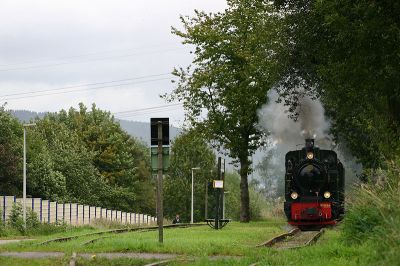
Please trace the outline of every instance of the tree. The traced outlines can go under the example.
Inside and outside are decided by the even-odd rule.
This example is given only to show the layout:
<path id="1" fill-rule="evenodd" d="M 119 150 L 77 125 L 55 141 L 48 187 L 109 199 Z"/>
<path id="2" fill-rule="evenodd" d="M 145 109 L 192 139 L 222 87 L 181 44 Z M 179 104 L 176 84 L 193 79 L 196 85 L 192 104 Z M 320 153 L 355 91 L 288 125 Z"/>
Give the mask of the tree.
<path id="1" fill-rule="evenodd" d="M 274 1 L 285 16 L 286 28 L 286 48 L 282 56 L 286 61 L 282 72 L 284 83 L 281 93 L 289 106 L 296 106 L 299 94 L 299 85 L 315 97 L 320 97 L 326 111 L 332 122 L 332 130 L 338 141 L 344 142 L 366 167 L 378 168 L 387 160 L 393 159 L 400 150 L 400 68 L 398 57 L 400 50 L 399 44 L 400 39 L 399 2 L 386 0 L 381 1 L 367 0 L 317 1 L 313 0 L 299 1 Z"/>
<path id="2" fill-rule="evenodd" d="M 199 137 L 197 132 L 191 130 L 184 133 L 177 137 L 172 144 L 170 169 L 168 175 L 165 180 L 164 187 L 164 195 L 165 201 L 164 210 L 167 217 L 172 218 L 177 214 L 181 215 L 182 220 L 186 221 L 190 221 L 191 207 L 191 169 L 197 167 L 201 168 L 198 170 L 194 170 L 194 221 L 204 221 L 205 185 L 212 180 L 212 173 L 215 172 L 215 154 L 203 139 Z"/>
<path id="3" fill-rule="evenodd" d="M 32 196 L 41 197 L 52 200 L 67 201 L 77 201 L 81 203 L 94 205 L 101 203 L 100 198 L 104 192 L 104 188 L 105 182 L 94 165 L 93 160 L 94 155 L 86 149 L 84 143 L 75 132 L 68 129 L 64 124 L 54 121 L 47 115 L 42 119 L 36 121 L 36 126 L 29 131 L 28 145 L 28 191 Z"/>
<path id="4" fill-rule="evenodd" d="M 68 168 L 61 169 L 62 173 L 74 173 L 75 178 L 66 178 L 70 181 L 75 180 L 79 181 L 73 187 L 83 192 L 78 184 L 90 184 L 89 180 L 95 184 L 86 186 L 97 190 L 90 194 L 106 208 L 118 208 L 125 211 L 138 211 L 150 213 L 154 213 L 155 199 L 149 164 L 150 160 L 148 150 L 144 144 L 128 135 L 110 113 L 99 109 L 93 104 L 90 111 L 81 103 L 78 110 L 71 108 L 67 111 L 63 110 L 58 113 L 49 114 L 43 119 L 52 125 L 48 127 L 49 131 L 45 134 L 47 139 L 54 133 L 60 135 L 57 143 L 70 143 L 61 145 L 54 145 L 66 150 L 71 150 L 70 154 L 66 154 L 61 149 L 54 156 L 61 161 L 57 165 L 68 165 Z M 85 173 L 89 178 L 80 181 L 76 179 Z M 69 135 L 70 142 L 67 141 Z"/>
<path id="5" fill-rule="evenodd" d="M 183 101 L 187 119 L 191 126 L 196 127 L 215 147 L 227 149 L 230 157 L 240 164 L 241 221 L 246 222 L 250 221 L 248 181 L 247 177 L 251 170 L 251 162 L 249 158 L 262 143 L 265 133 L 257 127 L 258 118 L 257 111 L 267 100 L 267 92 L 277 80 L 275 54 L 280 45 L 277 36 L 279 29 L 279 17 L 274 14 L 268 1 L 245 0 L 247 1 L 230 0 L 224 13 L 208 14 L 197 11 L 194 18 L 181 17 L 184 30 L 173 28 L 172 32 L 183 39 L 183 43 L 195 45 L 193 67 L 175 69 L 173 73 L 179 77 L 179 82 L 173 93 L 166 97 L 170 101 L 176 100 Z"/>
<path id="6" fill-rule="evenodd" d="M 224 184 L 225 196 L 225 217 L 231 219 L 237 220 L 240 219 L 240 195 L 239 190 L 240 176 L 235 172 L 226 172 Z M 263 210 L 266 210 L 267 204 L 265 197 L 259 189 L 259 185 L 253 180 L 249 183 L 250 203 L 250 213 L 253 220 L 261 219 Z"/>
<path id="7" fill-rule="evenodd" d="M 5 111 L 4 106 L 0 107 L 0 184 L 1 182 L 0 190 L 0 194 L 7 195 L 21 195 L 22 180 L 21 176 L 22 170 L 22 151 L 23 129 L 21 125 L 16 118 L 12 117 L 9 112 Z"/>
<path id="8" fill-rule="evenodd" d="M 275 198 L 280 197 L 284 195 L 284 178 L 285 174 L 284 169 L 281 162 L 285 161 L 284 160 L 283 156 L 278 153 L 274 150 L 269 150 L 256 167 L 256 170 L 258 170 L 260 177 L 260 183 L 259 188 L 262 193 L 267 198 Z"/>

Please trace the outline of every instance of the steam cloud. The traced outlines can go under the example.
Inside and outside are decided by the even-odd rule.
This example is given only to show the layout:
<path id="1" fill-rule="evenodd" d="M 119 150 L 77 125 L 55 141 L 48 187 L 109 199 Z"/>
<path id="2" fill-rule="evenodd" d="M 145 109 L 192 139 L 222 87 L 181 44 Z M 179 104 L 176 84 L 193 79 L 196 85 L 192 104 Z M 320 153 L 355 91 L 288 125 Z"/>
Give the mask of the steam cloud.
<path id="1" fill-rule="evenodd" d="M 303 147 L 306 138 L 314 138 L 316 145 L 320 147 L 320 148 L 331 149 L 333 144 L 329 135 L 330 124 L 325 118 L 324 113 L 324 109 L 320 101 L 312 99 L 306 96 L 302 98 L 298 109 L 296 110 L 299 114 L 297 121 L 295 121 L 288 117 L 287 107 L 282 103 L 276 103 L 278 96 L 277 91 L 270 91 L 268 95 L 269 103 L 263 106 L 259 112 L 259 119 L 261 127 L 271 134 L 269 137 L 272 144 L 286 153 L 287 151 L 296 149 L 296 146 Z"/>
<path id="2" fill-rule="evenodd" d="M 315 145 L 322 149 L 335 149 L 346 170 L 346 180 L 348 184 L 355 182 L 357 179 L 355 175 L 356 172 L 361 172 L 362 166 L 356 162 L 356 159 L 342 147 L 338 150 L 329 133 L 330 125 L 329 121 L 325 118 L 325 111 L 320 101 L 312 99 L 306 96 L 301 99 L 297 111 L 299 115 L 297 121 L 289 118 L 288 108 L 282 103 L 277 103 L 278 95 L 275 90 L 271 90 L 268 94 L 269 102 L 262 107 L 259 111 L 259 122 L 261 127 L 269 133 L 268 139 L 269 145 L 266 149 L 265 153 L 272 155 L 269 164 L 273 175 L 280 175 L 275 177 L 277 182 L 283 182 L 284 170 L 284 156 L 288 151 L 301 149 L 305 144 L 305 138 L 311 138 L 315 139 Z"/>

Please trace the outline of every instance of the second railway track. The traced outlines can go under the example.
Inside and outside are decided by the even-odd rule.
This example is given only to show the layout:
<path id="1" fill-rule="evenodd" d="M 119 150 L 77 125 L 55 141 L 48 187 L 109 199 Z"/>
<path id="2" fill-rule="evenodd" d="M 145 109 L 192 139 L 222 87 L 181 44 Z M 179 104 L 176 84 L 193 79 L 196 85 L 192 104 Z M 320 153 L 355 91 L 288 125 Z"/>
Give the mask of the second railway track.
<path id="1" fill-rule="evenodd" d="M 142 227 L 138 226 L 140 227 L 126 228 L 109 230 L 90 233 L 65 237 L 50 239 L 40 243 L 37 244 L 42 245 L 46 245 L 50 243 L 57 242 L 64 242 L 68 241 L 82 237 L 94 236 L 98 235 L 111 234 L 115 234 L 133 232 L 139 232 L 144 231 L 142 232 L 153 231 L 158 230 L 158 226 L 148 226 Z M 164 225 L 164 229 L 171 228 L 185 228 L 190 227 L 203 226 L 208 225 L 205 223 L 196 223 L 192 224 L 174 224 Z M 94 239 L 95 242 L 98 239 Z M 89 240 L 86 244 L 90 242 Z"/>
<path id="2" fill-rule="evenodd" d="M 298 248 L 308 246 L 316 242 L 321 235 L 323 234 L 324 230 L 322 229 L 318 231 L 302 231 L 296 228 L 289 232 L 277 236 L 257 246 L 258 247 L 270 247 L 276 249 L 287 249 Z"/>

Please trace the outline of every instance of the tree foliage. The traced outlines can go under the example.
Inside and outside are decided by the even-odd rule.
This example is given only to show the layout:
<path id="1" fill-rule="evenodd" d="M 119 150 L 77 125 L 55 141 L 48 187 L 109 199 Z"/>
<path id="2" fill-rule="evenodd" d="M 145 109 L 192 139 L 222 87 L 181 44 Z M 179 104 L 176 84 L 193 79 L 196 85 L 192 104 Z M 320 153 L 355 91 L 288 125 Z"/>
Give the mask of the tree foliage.
<path id="1" fill-rule="evenodd" d="M 235 172 L 227 172 L 225 176 L 224 186 L 225 194 L 225 217 L 229 219 L 238 220 L 240 219 L 240 176 Z M 263 219 L 263 211 L 265 211 L 267 207 L 266 199 L 263 191 L 259 190 L 260 186 L 253 180 L 249 183 L 250 205 L 250 214 L 253 220 Z"/>
<path id="2" fill-rule="evenodd" d="M 269 150 L 256 167 L 259 174 L 259 181 L 258 188 L 263 195 L 267 198 L 276 198 L 281 197 L 284 193 L 284 180 L 285 170 L 282 164 L 285 158 L 281 158 L 275 150 Z"/>
<path id="3" fill-rule="evenodd" d="M 27 128 L 27 195 L 63 202 L 76 202 L 116 209 L 154 214 L 155 200 L 152 181 L 150 173 L 148 148 L 142 143 L 127 134 L 114 119 L 109 112 L 102 111 L 93 105 L 90 111 L 81 103 L 79 110 L 71 109 L 57 113 L 46 114 L 43 119 L 36 118 L 36 126 Z M 23 128 L 21 124 L 6 111 L 2 108 L 0 112 L 0 190 L 2 194 L 20 196 L 22 189 L 22 156 Z"/>
<path id="4" fill-rule="evenodd" d="M 267 100 L 267 92 L 277 80 L 277 63 L 275 59 L 276 51 L 280 46 L 277 33 L 279 32 L 279 17 L 273 13 L 272 7 L 268 1 L 245 0 L 247 1 L 230 0 L 224 13 L 209 14 L 197 11 L 194 17 L 181 17 L 183 31 L 173 27 L 173 33 L 183 39 L 183 43 L 193 45 L 194 49 L 193 67 L 176 69 L 174 73 L 180 80 L 174 92 L 167 99 L 183 101 L 187 119 L 191 126 L 198 128 L 208 140 L 217 146 L 221 146 L 229 151 L 229 156 L 240 163 L 241 187 L 241 220 L 246 222 L 250 220 L 249 205 L 249 197 L 247 176 L 251 170 L 251 162 L 249 158 L 262 143 L 265 135 L 257 126 L 258 119 L 257 111 Z"/>
<path id="5" fill-rule="evenodd" d="M 191 206 L 191 188 L 192 168 L 201 168 L 194 171 L 194 221 L 204 221 L 205 209 L 205 192 L 207 183 L 214 179 L 213 175 L 215 172 L 215 154 L 205 141 L 199 136 L 198 132 L 192 131 L 187 131 L 176 138 L 172 144 L 170 170 L 164 182 L 164 195 L 165 201 L 164 210 L 167 217 L 172 218 L 177 214 L 181 214 L 181 219 L 186 222 L 190 222 Z M 210 198 L 213 196 L 210 190 Z M 207 209 L 211 210 L 212 206 Z"/>
<path id="6" fill-rule="evenodd" d="M 353 153 L 360 159 L 364 166 L 376 168 L 382 165 L 386 159 L 392 159 L 400 150 L 400 74 L 399 53 L 400 29 L 399 20 L 400 4 L 395 1 L 358 0 L 324 1 L 309 0 L 305 1 L 275 1 L 281 12 L 285 14 L 286 30 L 286 49 L 282 56 L 284 80 L 281 93 L 288 105 L 295 106 L 298 100 L 300 84 L 309 93 L 322 99 L 325 108 L 332 121 L 332 130 L 338 140 L 347 144 Z"/>
<path id="7" fill-rule="evenodd" d="M 20 193 L 22 185 L 22 139 L 23 135 L 22 126 L 16 118 L 12 117 L 9 113 L 4 110 L 4 107 L 0 107 L 0 184 L 1 182 L 0 191 L 1 194 L 11 193 L 15 195 Z"/>

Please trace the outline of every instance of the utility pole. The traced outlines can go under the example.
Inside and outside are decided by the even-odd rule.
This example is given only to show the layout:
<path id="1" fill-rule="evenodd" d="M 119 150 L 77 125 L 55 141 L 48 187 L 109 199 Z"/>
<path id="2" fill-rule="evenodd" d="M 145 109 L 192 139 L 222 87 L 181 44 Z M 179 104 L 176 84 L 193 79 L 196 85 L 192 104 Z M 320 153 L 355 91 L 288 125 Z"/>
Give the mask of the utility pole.
<path id="1" fill-rule="evenodd" d="M 163 125 L 162 121 L 158 121 L 157 123 L 158 129 L 158 172 L 157 193 L 157 215 L 159 234 L 159 242 L 163 244 L 163 193 L 162 189 L 163 185 L 163 157 L 162 159 L 163 153 L 163 144 L 162 125 Z"/>
<path id="2" fill-rule="evenodd" d="M 191 222 L 189 223 L 193 224 L 193 220 L 195 219 L 193 219 L 194 207 L 194 170 L 198 170 L 201 168 L 197 167 L 193 167 L 195 168 L 191 168 L 192 172 L 191 193 Z"/>
<path id="3" fill-rule="evenodd" d="M 23 124 L 23 213 L 24 229 L 26 229 L 26 128 L 29 127 L 37 125 L 34 123 L 30 124 Z"/>

